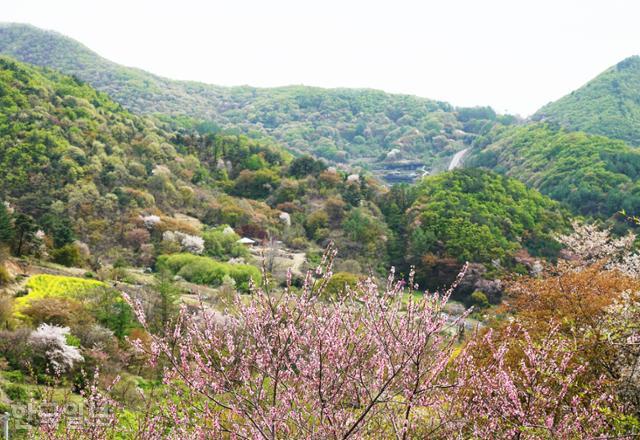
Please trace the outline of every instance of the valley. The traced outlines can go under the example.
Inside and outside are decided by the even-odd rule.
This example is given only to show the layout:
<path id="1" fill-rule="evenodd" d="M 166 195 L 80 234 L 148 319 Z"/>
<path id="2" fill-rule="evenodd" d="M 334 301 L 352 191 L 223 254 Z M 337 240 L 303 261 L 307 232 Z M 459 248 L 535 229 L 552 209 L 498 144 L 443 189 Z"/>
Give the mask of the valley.
<path id="1" fill-rule="evenodd" d="M 74 39 L 26 24 L 0 23 L 0 412 L 11 415 L 11 438 L 89 439 L 324 438 L 548 439 L 627 438 L 640 426 L 638 327 L 640 304 L 640 258 L 636 234 L 640 219 L 640 161 L 637 104 L 640 100 L 640 58 L 632 56 L 528 118 L 498 113 L 488 106 L 458 107 L 442 101 L 369 89 L 292 86 L 268 88 L 228 87 L 170 79 L 109 61 Z M 67 414 L 75 404 L 83 414 Z"/>

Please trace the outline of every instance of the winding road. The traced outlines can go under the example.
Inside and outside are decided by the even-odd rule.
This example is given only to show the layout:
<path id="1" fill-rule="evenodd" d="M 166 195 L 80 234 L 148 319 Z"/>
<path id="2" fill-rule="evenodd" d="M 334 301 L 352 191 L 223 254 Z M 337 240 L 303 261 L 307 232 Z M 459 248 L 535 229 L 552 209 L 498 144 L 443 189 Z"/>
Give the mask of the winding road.
<path id="1" fill-rule="evenodd" d="M 465 148 L 454 155 L 448 167 L 448 171 L 450 171 L 460 167 L 462 159 L 468 150 L 468 148 Z"/>

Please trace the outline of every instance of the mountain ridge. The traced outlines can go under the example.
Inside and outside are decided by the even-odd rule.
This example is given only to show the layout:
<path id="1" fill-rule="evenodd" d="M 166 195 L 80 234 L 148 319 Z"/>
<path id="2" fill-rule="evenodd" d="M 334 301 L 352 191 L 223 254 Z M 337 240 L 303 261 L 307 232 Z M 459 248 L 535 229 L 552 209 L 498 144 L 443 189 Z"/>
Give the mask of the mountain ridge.
<path id="1" fill-rule="evenodd" d="M 295 155 L 310 153 L 334 163 L 361 166 L 378 171 L 379 176 L 400 172 L 400 179 L 412 180 L 422 174 L 421 167 L 431 170 L 444 168 L 450 157 L 470 144 L 474 137 L 486 132 L 498 121 L 512 123 L 516 118 L 498 115 L 489 107 L 457 108 L 445 102 L 410 95 L 392 94 L 373 89 L 323 88 L 294 85 L 276 88 L 258 88 L 247 86 L 223 87 L 192 81 L 177 81 L 161 77 L 136 68 L 124 67 L 105 59 L 78 42 L 54 31 L 42 31 L 34 26 L 17 24 L 0 24 L 0 52 L 24 62 L 57 69 L 80 78 L 134 112 L 167 114 L 176 117 L 186 116 L 209 121 L 220 128 L 252 135 L 271 136 Z"/>
<path id="2" fill-rule="evenodd" d="M 633 55 L 610 67 L 582 86 L 559 99 L 545 105 L 532 116 L 531 120 L 557 123 L 563 127 L 575 131 L 581 131 L 623 140 L 634 146 L 640 146 L 640 55 Z"/>

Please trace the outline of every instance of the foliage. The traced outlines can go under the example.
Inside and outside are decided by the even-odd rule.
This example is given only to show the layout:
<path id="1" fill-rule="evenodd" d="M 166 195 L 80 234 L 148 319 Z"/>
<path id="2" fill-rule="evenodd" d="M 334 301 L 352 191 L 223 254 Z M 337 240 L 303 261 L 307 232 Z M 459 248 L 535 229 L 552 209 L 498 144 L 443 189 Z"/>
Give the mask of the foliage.
<path id="1" fill-rule="evenodd" d="M 14 306 L 14 301 L 12 297 L 7 295 L 0 295 L 0 329 L 7 329 L 13 316 Z"/>
<path id="2" fill-rule="evenodd" d="M 638 92 L 640 88 L 640 56 L 632 56 L 611 67 L 579 89 L 556 101 L 546 105 L 536 112 L 533 118 L 557 123 L 572 130 L 577 130 L 623 140 L 634 146 L 640 146 L 640 104 Z"/>
<path id="3" fill-rule="evenodd" d="M 323 288 L 323 293 L 327 298 L 334 299 L 345 295 L 347 290 L 354 290 L 361 279 L 356 274 L 345 272 L 338 272 L 333 274 L 326 284 Z"/>
<path id="4" fill-rule="evenodd" d="M 341 258 L 358 260 L 362 267 L 383 268 L 387 261 L 386 242 L 390 234 L 375 203 L 385 189 L 372 178 L 363 174 L 349 177 L 344 172 L 325 168 L 322 162 L 304 156 L 291 162 L 291 156 L 272 141 L 213 131 L 187 121 L 164 121 L 132 115 L 104 95 L 73 78 L 0 58 L 0 84 L 5 88 L 4 125 L 0 124 L 0 140 L 12 148 L 0 149 L 0 169 L 12 178 L 0 181 L 0 194 L 16 209 L 11 219 L 13 227 L 13 249 L 16 254 L 49 254 L 63 264 L 79 264 L 71 245 L 82 246 L 83 262 L 107 264 L 120 260 L 129 264 L 152 266 L 157 254 L 177 251 L 176 246 L 162 240 L 163 234 L 173 235 L 181 250 L 200 253 L 206 245 L 200 238 L 202 223 L 205 231 L 228 223 L 239 235 L 262 239 L 270 237 L 305 247 L 303 228 L 314 223 L 314 212 L 325 210 L 331 218 L 310 228 L 307 237 L 324 245 L 325 241 L 336 240 L 343 246 Z M 217 249 L 210 255 L 220 259 L 247 255 L 243 249 L 225 244 L 226 250 Z M 180 220 L 185 213 L 201 222 L 197 228 Z M 210 246 L 217 240 L 210 234 Z M 299 178 L 285 177 L 291 172 Z"/>
<path id="5" fill-rule="evenodd" d="M 130 333 L 132 329 L 137 327 L 132 309 L 124 300 L 121 292 L 111 288 L 102 286 L 89 291 L 83 299 L 87 308 L 91 314 L 98 322 L 109 330 L 113 332 L 118 339 L 122 339 Z"/>
<path id="6" fill-rule="evenodd" d="M 237 234 L 227 225 L 221 225 L 203 233 L 204 244 L 205 248 L 204 253 L 208 256 L 221 260 L 227 260 L 231 258 L 244 257 L 248 257 L 249 253 L 245 246 L 237 242 L 241 237 Z"/>
<path id="7" fill-rule="evenodd" d="M 11 201 L 16 211 L 14 215 L 14 251 L 20 255 L 33 239 L 39 225 L 52 238 L 56 247 L 62 247 L 72 242 L 75 235 L 91 245 L 97 246 L 104 242 L 111 243 L 117 238 L 104 233 L 108 222 L 122 225 L 130 216 L 125 213 L 158 204 L 177 207 L 185 203 L 178 190 L 185 186 L 187 163 L 177 161 L 177 153 L 169 142 L 170 134 L 159 129 L 154 121 L 130 115 L 106 96 L 73 79 L 51 71 L 44 71 L 3 58 L 0 62 L 0 86 L 3 102 L 0 113 L 0 174 L 7 177 L 0 180 L 0 194 Z M 71 226 L 70 218 L 76 219 Z"/>
<path id="8" fill-rule="evenodd" d="M 465 167 L 486 167 L 519 179 L 547 196 L 567 204 L 577 213 L 591 216 L 608 217 L 621 210 L 640 212 L 640 153 L 622 142 L 603 137 L 556 129 L 544 124 L 535 124 L 526 126 L 495 129 L 484 143 L 479 143 L 465 160 Z"/>
<path id="9" fill-rule="evenodd" d="M 361 89 L 326 89 L 298 86 L 263 89 L 243 86 L 228 88 L 192 82 L 171 81 L 137 69 L 124 67 L 103 59 L 75 41 L 58 34 L 23 25 L 5 24 L 0 29 L 0 52 L 26 62 L 56 69 L 86 81 L 99 90 L 107 93 L 120 103 L 135 112 L 172 115 L 185 119 L 186 114 L 206 123 L 189 122 L 190 127 L 205 130 L 225 129 L 272 137 L 289 150 L 304 154 L 312 154 L 335 162 L 356 161 L 362 158 L 375 159 L 397 149 L 405 156 L 431 163 L 436 157 L 449 156 L 476 135 L 489 129 L 498 119 L 494 111 L 486 107 L 454 109 L 450 104 L 411 96 L 388 94 L 380 91 Z"/>
<path id="10" fill-rule="evenodd" d="M 11 217 L 6 205 L 1 199 L 0 202 L 0 245 L 4 243 L 9 243 L 13 237 L 14 233 L 13 228 L 11 221 Z"/>
<path id="11" fill-rule="evenodd" d="M 327 228 L 329 220 L 327 213 L 323 210 L 317 210 L 308 216 L 306 220 L 304 225 L 308 238 L 312 239 L 316 238 L 318 231 L 322 230 Z"/>
<path id="12" fill-rule="evenodd" d="M 163 255 L 158 258 L 157 265 L 161 270 L 166 269 L 190 282 L 215 286 L 221 285 L 225 276 L 229 276 L 235 281 L 238 288 L 246 293 L 249 289 L 250 280 L 257 284 L 262 283 L 262 277 L 260 272 L 256 267 L 243 264 L 233 264 L 221 262 L 208 257 L 197 256 L 188 254 L 174 254 L 170 255 Z"/>
<path id="13" fill-rule="evenodd" d="M 12 279 L 8 271 L 4 265 L 0 263 L 0 286 L 3 286 L 10 283 Z"/>
<path id="14" fill-rule="evenodd" d="M 21 313 L 26 316 L 31 324 L 37 326 L 44 323 L 65 327 L 86 324 L 92 322 L 92 317 L 79 301 L 64 297 L 43 297 L 45 298 L 31 300 L 26 307 L 22 309 Z"/>
<path id="15" fill-rule="evenodd" d="M 82 260 L 80 252 L 77 246 L 73 244 L 67 244 L 59 248 L 55 249 L 51 251 L 51 258 L 53 262 L 69 267 L 80 266 L 82 265 Z"/>
<path id="16" fill-rule="evenodd" d="M 533 253 L 552 257 L 556 255 L 559 247 L 553 237 L 554 232 L 562 230 L 566 226 L 565 214 L 557 204 L 533 190 L 529 190 L 521 182 L 492 173 L 470 169 L 450 172 L 423 179 L 417 189 L 417 197 L 408 213 L 410 257 L 417 263 L 425 255 L 434 254 L 438 256 L 455 258 L 460 261 L 490 262 L 497 259 L 507 263 L 515 251 L 524 247 Z"/>
<path id="17" fill-rule="evenodd" d="M 290 163 L 288 170 L 288 174 L 293 177 L 298 178 L 303 178 L 312 175 L 317 175 L 326 169 L 326 165 L 321 161 L 316 160 L 310 156 L 306 155 L 301 157 L 297 158 Z"/>
<path id="18" fill-rule="evenodd" d="M 474 291 L 470 296 L 470 300 L 472 304 L 476 307 L 481 308 L 485 308 L 489 306 L 489 302 L 487 297 L 485 293 L 481 291 Z"/>
<path id="19" fill-rule="evenodd" d="M 18 403 L 26 403 L 29 399 L 29 393 L 25 387 L 21 385 L 11 384 L 4 387 L 4 391 L 8 398 L 12 401 Z"/>
<path id="20" fill-rule="evenodd" d="M 234 182 L 231 193 L 237 196 L 259 199 L 268 197 L 278 186 L 280 179 L 278 175 L 272 171 L 267 169 L 255 171 L 247 170 L 242 170 Z"/>
<path id="21" fill-rule="evenodd" d="M 386 253 L 386 247 L 388 239 L 391 234 L 384 220 L 384 218 L 377 209 L 373 210 L 361 206 L 350 211 L 346 216 L 342 224 L 345 233 L 349 241 L 345 242 L 343 246 L 348 247 L 349 253 L 366 256 L 368 261 L 375 261 L 377 258 L 380 263 L 387 261 L 383 257 Z"/>
<path id="22" fill-rule="evenodd" d="M 160 233 L 178 222 L 163 212 L 186 213 L 213 224 L 224 222 L 237 226 L 268 228 L 278 226 L 277 214 L 266 203 L 241 201 L 221 194 L 222 190 L 237 191 L 249 197 L 265 197 L 278 186 L 281 172 L 290 156 L 272 142 L 216 133 L 200 133 L 161 123 L 156 119 L 132 115 L 107 97 L 76 79 L 0 57 L 0 87 L 3 103 L 0 107 L 0 175 L 7 176 L 0 181 L 0 198 L 10 201 L 15 212 L 9 216 L 4 202 L 0 214 L 1 242 L 11 242 L 15 255 L 36 252 L 42 244 L 59 249 L 53 253 L 68 264 L 71 250 L 69 246 L 76 238 L 101 256 L 117 245 L 129 247 L 141 261 L 153 260 Z M 182 237 L 183 246 L 197 253 L 202 244 L 197 238 Z M 36 236 L 40 228 L 48 239 L 43 244 Z M 118 229 L 118 234 L 108 232 L 109 228 Z M 175 227 L 174 231 L 195 234 Z M 157 218 L 161 223 L 150 224 Z M 240 176 L 242 170 L 250 174 Z"/>
<path id="23" fill-rule="evenodd" d="M 36 238 L 37 226 L 32 217 L 23 213 L 19 213 L 15 216 L 14 223 L 14 229 L 15 233 L 14 242 L 14 251 L 17 256 L 22 256 L 23 252 L 28 250 L 29 246 L 33 244 Z"/>
<path id="24" fill-rule="evenodd" d="M 161 270 L 156 276 L 155 282 L 153 286 L 153 291 L 157 294 L 154 298 L 150 322 L 149 324 L 152 331 L 157 334 L 162 334 L 172 323 L 175 318 L 178 314 L 180 297 L 181 291 L 172 280 L 172 275 L 167 271 Z"/>
<path id="25" fill-rule="evenodd" d="M 33 319 L 37 321 L 74 325 L 74 330 L 77 325 L 91 325 L 93 318 L 107 328 L 113 331 L 118 338 L 124 338 L 136 324 L 133 313 L 118 291 L 106 287 L 102 282 L 94 280 L 62 276 L 46 275 L 34 275 L 28 280 L 26 286 L 28 294 L 15 299 L 15 316 L 24 319 Z"/>

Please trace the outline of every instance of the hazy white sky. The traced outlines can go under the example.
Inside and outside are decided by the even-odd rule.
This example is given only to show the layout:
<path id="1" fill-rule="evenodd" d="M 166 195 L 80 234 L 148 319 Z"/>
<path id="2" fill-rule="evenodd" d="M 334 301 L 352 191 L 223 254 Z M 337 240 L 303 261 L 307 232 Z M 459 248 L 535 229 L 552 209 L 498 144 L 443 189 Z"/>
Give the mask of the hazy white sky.
<path id="1" fill-rule="evenodd" d="M 172 78 L 198 80 L 214 84 L 268 86 L 300 84 L 328 87 L 368 87 L 444 100 L 457 105 L 492 105 L 496 110 L 528 115 L 544 104 L 569 92 L 610 66 L 628 56 L 640 53 L 640 1 L 636 0 L 392 0 L 388 1 L 332 0 L 313 1 L 297 0 L 154 1 L 140 0 L 81 1 L 67 0 L 2 0 L 0 21 L 24 22 L 63 33 L 78 40 L 108 59 Z"/>

